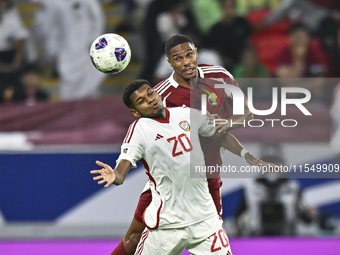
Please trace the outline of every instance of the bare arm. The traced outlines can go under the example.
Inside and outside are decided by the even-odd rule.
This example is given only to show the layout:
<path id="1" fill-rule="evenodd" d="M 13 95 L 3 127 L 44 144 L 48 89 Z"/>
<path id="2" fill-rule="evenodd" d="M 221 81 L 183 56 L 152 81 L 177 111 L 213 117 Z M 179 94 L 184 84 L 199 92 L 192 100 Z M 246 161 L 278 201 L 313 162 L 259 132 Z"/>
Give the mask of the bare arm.
<path id="1" fill-rule="evenodd" d="M 229 133 L 223 133 L 215 132 L 215 133 L 212 137 L 212 139 L 220 141 L 222 147 L 239 156 L 241 156 L 241 153 L 243 149 L 245 149 L 242 144 L 238 141 L 236 137 Z M 258 166 L 260 166 L 275 167 L 276 165 L 272 163 L 263 161 L 262 160 L 257 158 L 250 153 L 251 152 L 246 152 L 244 156 L 244 157 L 248 164 Z"/>
<path id="2" fill-rule="evenodd" d="M 222 137 L 221 142 L 221 146 L 233 153 L 237 155 L 240 155 L 241 152 L 244 148 L 240 142 L 236 139 L 236 137 L 229 133 L 227 133 Z"/>
<path id="3" fill-rule="evenodd" d="M 220 134 L 220 133 L 215 137 L 219 137 L 219 139 L 221 142 L 221 146 L 233 153 L 239 156 L 241 156 L 241 152 L 244 148 L 245 149 L 242 144 L 238 141 L 236 137 L 229 133 Z M 253 156 L 251 153 L 247 152 L 244 156 L 248 164 L 253 165 L 258 165 L 258 166 L 266 164 L 267 163 Z"/>
<path id="4" fill-rule="evenodd" d="M 105 187 L 104 185 L 105 188 L 111 185 L 112 184 L 119 185 L 123 184 L 124 181 L 131 167 L 131 165 L 130 161 L 126 160 L 120 160 L 117 165 L 115 169 L 113 169 L 108 165 L 100 161 L 96 161 L 97 165 L 102 167 L 102 169 L 98 170 L 93 170 L 89 172 L 92 174 L 100 174 L 94 177 L 93 176 L 93 180 L 101 180 L 97 183 L 102 184 L 106 182 Z"/>
<path id="5" fill-rule="evenodd" d="M 227 119 L 227 123 L 222 125 L 217 125 L 216 127 L 216 131 L 220 133 L 226 131 L 228 131 L 233 130 L 238 128 L 247 126 L 248 121 L 254 118 L 253 113 L 249 110 L 248 105 L 246 100 L 244 103 L 244 115 L 234 115 L 231 117 Z M 213 114 L 207 113 L 208 116 L 212 119 L 220 119 L 220 118 L 217 114 Z"/>
<path id="6" fill-rule="evenodd" d="M 242 127 L 247 126 L 248 121 L 254 118 L 253 113 L 249 110 L 248 105 L 246 100 L 244 103 L 244 115 L 234 115 L 230 118 L 226 119 L 228 120 L 228 127 L 227 129 L 228 131 L 236 129 Z M 232 122 L 232 127 L 231 125 Z"/>

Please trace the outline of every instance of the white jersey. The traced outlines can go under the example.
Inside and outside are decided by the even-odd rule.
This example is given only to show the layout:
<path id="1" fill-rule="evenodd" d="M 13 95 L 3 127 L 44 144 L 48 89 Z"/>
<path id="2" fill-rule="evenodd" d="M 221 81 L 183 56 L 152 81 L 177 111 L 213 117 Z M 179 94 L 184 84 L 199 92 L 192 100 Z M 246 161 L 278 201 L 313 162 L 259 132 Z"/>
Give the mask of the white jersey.
<path id="1" fill-rule="evenodd" d="M 201 178 L 190 178 L 190 172 L 195 170 L 195 166 L 205 166 L 204 158 L 199 140 L 199 135 L 206 136 L 212 136 L 215 132 L 214 127 L 211 125 L 207 116 L 203 116 L 199 111 L 188 108 L 179 107 L 177 108 L 166 108 L 167 116 L 167 120 L 161 120 L 149 118 L 141 118 L 137 120 L 131 125 L 121 148 L 121 153 L 117 161 L 124 159 L 130 161 L 132 166 L 135 167 L 138 160 L 142 160 L 147 170 L 146 171 L 149 177 L 149 184 L 152 194 L 152 201 L 144 213 L 143 218 L 144 222 L 149 229 L 161 229 L 176 228 L 188 226 L 209 218 L 216 215 L 216 210 L 211 196 L 209 192 L 205 173 L 202 173 Z M 195 125 L 192 125 L 191 120 L 195 120 Z"/>

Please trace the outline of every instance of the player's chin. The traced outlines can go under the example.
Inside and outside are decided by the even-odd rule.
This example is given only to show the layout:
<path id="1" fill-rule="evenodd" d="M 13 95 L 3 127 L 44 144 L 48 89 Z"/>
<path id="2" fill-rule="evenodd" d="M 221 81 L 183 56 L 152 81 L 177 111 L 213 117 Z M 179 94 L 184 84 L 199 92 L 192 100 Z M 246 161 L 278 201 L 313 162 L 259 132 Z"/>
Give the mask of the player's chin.
<path id="1" fill-rule="evenodd" d="M 182 72 L 182 77 L 185 79 L 189 80 L 195 78 L 196 78 L 196 73 L 194 72 L 189 74 L 183 73 Z"/>
<path id="2" fill-rule="evenodd" d="M 154 114 L 157 115 L 161 114 L 163 110 L 163 107 L 157 107 L 159 108 L 155 108 L 153 111 Z"/>

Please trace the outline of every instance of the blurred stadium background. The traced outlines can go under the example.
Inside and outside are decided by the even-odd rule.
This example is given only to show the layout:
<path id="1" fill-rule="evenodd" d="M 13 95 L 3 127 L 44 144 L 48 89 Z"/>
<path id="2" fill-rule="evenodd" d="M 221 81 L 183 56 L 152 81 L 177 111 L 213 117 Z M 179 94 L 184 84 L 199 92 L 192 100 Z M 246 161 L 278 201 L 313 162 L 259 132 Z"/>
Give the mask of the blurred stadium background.
<path id="1" fill-rule="evenodd" d="M 96 168 L 94 161 L 98 159 L 111 165 L 115 165 L 126 130 L 134 118 L 122 103 L 120 96 L 125 85 L 139 76 L 142 66 L 143 50 L 141 50 L 141 37 L 138 28 L 122 28 L 124 1 L 106 1 L 101 4 L 106 17 L 106 32 L 117 32 L 129 41 L 132 51 L 132 60 L 127 69 L 117 75 L 108 75 L 100 87 L 102 96 L 98 99 L 86 99 L 67 101 L 61 101 L 58 92 L 59 79 L 52 66 L 42 65 L 39 70 L 42 78 L 41 87 L 51 95 L 51 100 L 30 105 L 19 103 L 0 105 L 0 254 L 61 254 L 108 254 L 125 233 L 132 219 L 139 196 L 147 180 L 143 167 L 131 170 L 123 186 L 105 189 L 94 182 L 88 171 Z M 308 224 L 301 221 L 297 221 L 297 230 L 295 236 L 240 236 L 236 228 L 236 214 L 249 178 L 224 178 L 222 190 L 223 216 L 234 254 L 324 254 L 337 254 L 340 249 L 340 172 L 331 176 L 307 178 L 293 178 L 302 188 L 304 202 L 317 210 L 318 217 Z M 299 126 L 291 129 L 283 128 L 279 125 L 273 128 L 268 125 L 261 128 L 245 128 L 233 132 L 246 147 L 258 157 L 264 156 L 268 145 L 276 147 L 271 152 L 278 154 L 286 165 L 323 164 L 332 165 L 339 164 L 337 152 L 330 146 L 335 124 L 330 114 L 331 100 L 327 104 L 317 102 L 306 107 L 312 112 L 312 117 L 303 117 L 297 108 L 288 107 L 287 118 L 298 120 Z M 286 19 L 262 31 L 253 34 L 251 39 L 256 48 L 260 60 L 271 73 L 275 56 L 287 45 L 290 20 Z M 25 25 L 31 30 L 37 6 L 30 1 L 18 0 L 15 4 Z M 260 10 L 246 16 L 250 23 L 254 23 L 272 11 Z M 225 160 L 226 164 L 239 166 L 243 164 L 241 160 L 233 155 L 226 153 Z M 134 14 L 138 21 L 148 5 L 147 1 L 141 1 L 143 7 Z M 269 102 L 258 102 L 257 106 L 267 110 L 270 106 Z M 270 118 L 280 118 L 280 108 L 278 108 Z M 325 77 L 325 82 L 333 84 L 339 81 Z M 240 79 L 239 84 L 247 81 Z"/>

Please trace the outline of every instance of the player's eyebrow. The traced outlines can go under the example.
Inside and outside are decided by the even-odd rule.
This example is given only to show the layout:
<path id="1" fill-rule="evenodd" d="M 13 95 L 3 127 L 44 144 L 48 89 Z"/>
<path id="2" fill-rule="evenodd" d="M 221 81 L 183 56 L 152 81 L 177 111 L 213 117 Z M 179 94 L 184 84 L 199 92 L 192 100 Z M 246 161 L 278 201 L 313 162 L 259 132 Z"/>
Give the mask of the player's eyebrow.
<path id="1" fill-rule="evenodd" d="M 186 50 L 183 52 L 185 53 L 189 51 L 193 51 L 194 50 L 190 48 Z M 182 53 L 176 53 L 178 54 L 173 54 L 172 57 L 175 57 L 181 54 Z"/>

